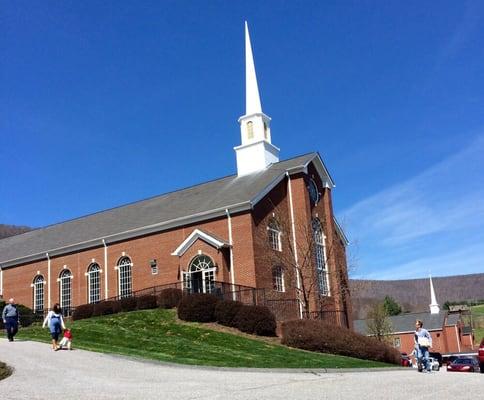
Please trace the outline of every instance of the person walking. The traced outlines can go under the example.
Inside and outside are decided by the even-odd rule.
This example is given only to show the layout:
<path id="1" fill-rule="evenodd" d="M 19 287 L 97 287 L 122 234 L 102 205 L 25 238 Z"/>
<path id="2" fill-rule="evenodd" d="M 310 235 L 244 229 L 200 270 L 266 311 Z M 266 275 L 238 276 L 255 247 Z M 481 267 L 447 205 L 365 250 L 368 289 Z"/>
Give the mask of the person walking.
<path id="1" fill-rule="evenodd" d="M 18 331 L 18 328 L 20 320 L 20 315 L 18 311 L 17 306 L 15 303 L 14 298 L 10 298 L 7 305 L 4 308 L 2 312 L 2 319 L 6 329 L 7 337 L 9 342 L 14 342 L 14 337 Z"/>
<path id="2" fill-rule="evenodd" d="M 429 348 L 432 347 L 432 339 L 430 334 L 427 330 L 423 328 L 423 322 L 420 320 L 416 320 L 416 328 L 414 336 L 415 345 L 415 349 L 417 354 L 417 363 L 419 372 L 423 370 L 428 373 L 432 372 L 431 371 L 431 365 L 429 361 Z"/>
<path id="3" fill-rule="evenodd" d="M 62 315 L 60 304 L 56 303 L 51 311 L 49 311 L 43 323 L 42 327 L 48 326 L 49 328 L 52 340 L 52 349 L 56 351 L 60 348 L 58 344 L 59 337 L 62 331 L 62 330 L 66 329 Z"/>

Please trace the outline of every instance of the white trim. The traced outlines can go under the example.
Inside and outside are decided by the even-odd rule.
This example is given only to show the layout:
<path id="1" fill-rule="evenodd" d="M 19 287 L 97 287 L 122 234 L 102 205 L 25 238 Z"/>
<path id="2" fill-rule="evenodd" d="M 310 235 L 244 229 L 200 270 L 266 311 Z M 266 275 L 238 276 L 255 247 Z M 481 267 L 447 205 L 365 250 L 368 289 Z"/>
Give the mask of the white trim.
<path id="1" fill-rule="evenodd" d="M 458 333 L 457 325 L 454 325 L 456 335 L 456 339 L 458 348 L 458 352 L 461 352 L 460 339 L 460 337 Z"/>
<path id="2" fill-rule="evenodd" d="M 230 245 L 198 229 L 195 229 L 177 248 L 171 255 L 178 256 L 182 256 L 193 244 L 197 239 L 203 240 L 207 243 L 219 249 L 223 247 L 229 247 Z"/>
<path id="3" fill-rule="evenodd" d="M 289 173 L 286 173 L 288 180 L 288 188 L 290 208 L 291 226 L 294 250 L 294 254 L 296 267 L 296 283 L 298 291 L 299 308 L 300 314 L 300 319 L 302 319 L 303 313 L 302 303 L 299 297 L 301 288 L 300 275 L 298 259 L 297 245 L 295 229 L 294 212 L 293 204 L 292 193 L 291 179 Z"/>
<path id="4" fill-rule="evenodd" d="M 48 301 L 47 307 L 49 311 L 51 308 L 51 260 L 49 254 L 49 253 L 44 254 L 46 255 L 48 262 L 48 277 L 47 281 L 48 288 L 48 292 L 47 303 Z"/>
<path id="5" fill-rule="evenodd" d="M 235 287 L 235 278 L 234 265 L 233 248 L 233 244 L 232 227 L 230 211 L 227 208 L 226 212 L 227 216 L 228 232 L 230 249 L 229 247 L 229 250 L 230 274 L 233 294 L 233 298 L 234 302 L 236 300 Z"/>
<path id="6" fill-rule="evenodd" d="M 1 266 L 0 267 L 0 296 L 3 296 L 3 270 Z"/>
<path id="7" fill-rule="evenodd" d="M 350 244 L 350 243 L 345 234 L 342 228 L 338 222 L 334 215 L 333 216 L 333 221 L 335 225 L 338 235 L 343 241 L 346 247 L 347 246 Z"/>
<path id="8" fill-rule="evenodd" d="M 107 245 L 105 239 L 102 239 L 102 241 L 104 248 L 104 261 L 105 277 L 104 275 L 105 281 L 105 299 L 108 299 L 108 269 L 109 271 L 108 264 L 108 260 Z"/>

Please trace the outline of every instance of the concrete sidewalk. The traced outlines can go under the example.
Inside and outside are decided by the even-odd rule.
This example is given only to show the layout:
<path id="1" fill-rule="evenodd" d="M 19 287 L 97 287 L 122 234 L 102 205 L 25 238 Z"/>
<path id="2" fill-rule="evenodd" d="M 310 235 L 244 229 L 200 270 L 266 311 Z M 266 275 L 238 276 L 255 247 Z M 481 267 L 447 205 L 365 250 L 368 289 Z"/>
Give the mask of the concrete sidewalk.
<path id="1" fill-rule="evenodd" d="M 10 342 L 0 338 L 0 359 L 15 369 L 12 376 L 0 382 L 0 400 L 44 399 L 53 400 L 82 399 L 256 399 L 260 400 L 324 398 L 339 399 L 398 399 L 406 400 L 410 397 L 425 399 L 461 397 L 465 387 L 465 393 L 474 393 L 473 398 L 480 393 L 484 378 L 482 374 L 465 374 L 441 372 L 429 375 L 403 371 L 332 373 L 317 373 L 273 372 L 222 370 L 167 365 L 79 350 L 53 352 L 47 344 L 25 341 Z"/>

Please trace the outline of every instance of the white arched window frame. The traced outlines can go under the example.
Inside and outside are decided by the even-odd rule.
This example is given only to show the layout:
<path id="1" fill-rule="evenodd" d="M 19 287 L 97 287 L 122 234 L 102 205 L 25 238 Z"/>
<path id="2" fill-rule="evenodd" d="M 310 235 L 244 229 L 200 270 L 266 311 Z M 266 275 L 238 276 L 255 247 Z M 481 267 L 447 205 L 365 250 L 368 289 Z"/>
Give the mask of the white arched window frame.
<path id="1" fill-rule="evenodd" d="M 100 275 L 101 271 L 100 266 L 96 263 L 92 263 L 88 268 L 87 274 L 88 292 L 88 303 L 96 303 L 101 300 L 100 281 Z"/>
<path id="2" fill-rule="evenodd" d="M 278 251 L 282 251 L 282 247 L 281 238 L 282 234 L 281 230 L 279 226 L 276 222 L 272 220 L 268 225 L 267 227 L 269 244 L 272 249 Z"/>
<path id="3" fill-rule="evenodd" d="M 72 292 L 72 288 L 71 281 L 73 277 L 71 271 L 68 269 L 64 269 L 61 273 L 59 277 L 59 282 L 60 304 L 61 308 L 68 311 L 71 307 Z"/>
<path id="4" fill-rule="evenodd" d="M 212 259 L 208 255 L 200 254 L 195 257 L 191 261 L 188 268 L 188 272 L 183 272 L 182 276 L 183 278 L 183 286 L 185 290 L 191 292 L 195 289 L 197 289 L 193 287 L 193 274 L 201 273 L 201 281 L 202 285 L 201 289 L 203 293 L 212 293 L 215 289 L 216 266 Z"/>
<path id="5" fill-rule="evenodd" d="M 316 264 L 316 272 L 318 283 L 319 293 L 324 296 L 330 296 L 329 283 L 329 278 L 328 273 L 326 252 L 325 241 L 326 237 L 325 236 L 319 219 L 314 218 L 312 222 L 313 235 L 314 243 L 314 248 Z"/>
<path id="6" fill-rule="evenodd" d="M 272 269 L 272 273 L 273 289 L 276 291 L 281 292 L 285 292 L 284 267 L 280 266 L 276 266 Z"/>
<path id="7" fill-rule="evenodd" d="M 131 297 L 132 295 L 132 267 L 133 265 L 129 257 L 124 257 L 119 260 L 116 268 L 118 271 L 118 293 L 120 298 Z"/>
<path id="8" fill-rule="evenodd" d="M 37 275 L 34 279 L 32 284 L 33 292 L 33 308 L 34 312 L 42 312 L 44 309 L 44 290 L 45 280 L 43 276 L 41 275 Z"/>

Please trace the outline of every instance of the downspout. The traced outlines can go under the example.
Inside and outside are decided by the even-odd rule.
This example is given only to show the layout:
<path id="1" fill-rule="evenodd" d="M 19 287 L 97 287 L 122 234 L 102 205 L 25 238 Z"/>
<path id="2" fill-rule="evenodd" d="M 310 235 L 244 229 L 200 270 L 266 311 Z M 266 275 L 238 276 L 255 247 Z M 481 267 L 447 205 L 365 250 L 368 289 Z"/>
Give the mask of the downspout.
<path id="1" fill-rule="evenodd" d="M 0 297 L 3 297 L 3 269 L 0 265 Z"/>
<path id="2" fill-rule="evenodd" d="M 51 308 L 51 260 L 48 253 L 46 253 L 46 255 L 48 263 L 48 302 L 47 307 L 49 311 Z"/>
<path id="3" fill-rule="evenodd" d="M 235 285 L 234 267 L 233 256 L 233 247 L 232 230 L 231 217 L 230 213 L 228 209 L 224 210 L 226 211 L 228 226 L 229 243 L 230 247 L 229 249 L 230 265 L 230 273 L 232 289 L 232 296 L 234 301 L 236 300 Z"/>
<path id="4" fill-rule="evenodd" d="M 292 189 L 290 176 L 288 172 L 285 173 L 288 179 L 288 187 L 290 208 L 291 224 L 292 235 L 294 250 L 294 255 L 296 267 L 296 283 L 298 291 L 298 298 L 300 319 L 304 318 L 303 317 L 303 312 L 302 303 L 300 297 L 301 286 L 300 277 L 300 273 L 299 268 L 297 246 L 295 228 L 294 213 L 292 195 Z"/>
<path id="5" fill-rule="evenodd" d="M 456 337 L 457 344 L 458 348 L 458 352 L 461 352 L 460 341 L 460 337 L 458 333 L 457 325 L 454 325 Z"/>
<path id="6" fill-rule="evenodd" d="M 107 245 L 104 238 L 102 241 L 104 248 L 104 263 L 105 283 L 105 299 L 108 299 L 108 266 L 107 249 Z"/>

